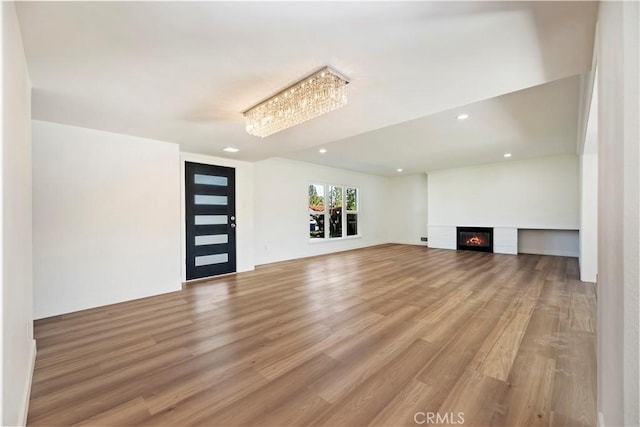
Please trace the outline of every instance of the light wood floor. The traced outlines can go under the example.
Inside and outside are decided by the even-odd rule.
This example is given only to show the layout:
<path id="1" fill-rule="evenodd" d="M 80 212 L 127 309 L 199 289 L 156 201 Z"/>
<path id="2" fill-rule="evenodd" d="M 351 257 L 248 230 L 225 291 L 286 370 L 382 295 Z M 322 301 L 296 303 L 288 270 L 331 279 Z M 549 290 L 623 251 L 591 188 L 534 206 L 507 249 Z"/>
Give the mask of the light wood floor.
<path id="1" fill-rule="evenodd" d="M 595 286 L 578 281 L 577 259 L 529 255 L 515 256 L 430 249 L 414 246 L 386 245 L 355 251 L 262 266 L 253 272 L 220 278 L 183 291 L 38 321 L 35 329 L 38 351 L 28 422 L 32 425 L 162 425 L 183 426 L 278 425 L 377 426 L 416 425 L 413 418 L 425 422 L 430 411 L 459 423 L 462 412 L 465 426 L 596 425 Z"/>

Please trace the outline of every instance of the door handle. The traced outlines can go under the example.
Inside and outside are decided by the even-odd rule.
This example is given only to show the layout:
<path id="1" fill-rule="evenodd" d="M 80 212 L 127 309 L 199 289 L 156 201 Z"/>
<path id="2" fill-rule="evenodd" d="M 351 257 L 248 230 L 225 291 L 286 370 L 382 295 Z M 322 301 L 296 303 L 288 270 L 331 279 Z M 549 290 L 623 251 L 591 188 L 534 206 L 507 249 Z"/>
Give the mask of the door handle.
<path id="1" fill-rule="evenodd" d="M 234 223 L 232 223 L 230 224 L 231 228 L 235 228 L 236 226 L 236 224 Z"/>

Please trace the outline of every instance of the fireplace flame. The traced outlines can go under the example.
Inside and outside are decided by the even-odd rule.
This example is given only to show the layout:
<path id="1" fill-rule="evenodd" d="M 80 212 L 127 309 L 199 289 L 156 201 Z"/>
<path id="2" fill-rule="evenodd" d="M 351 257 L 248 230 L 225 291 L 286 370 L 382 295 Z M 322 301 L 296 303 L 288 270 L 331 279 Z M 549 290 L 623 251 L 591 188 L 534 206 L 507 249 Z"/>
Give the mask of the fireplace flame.
<path id="1" fill-rule="evenodd" d="M 466 240 L 466 244 L 470 246 L 480 246 L 484 244 L 486 244 L 485 243 L 484 239 L 479 236 L 475 234 L 474 235 Z"/>

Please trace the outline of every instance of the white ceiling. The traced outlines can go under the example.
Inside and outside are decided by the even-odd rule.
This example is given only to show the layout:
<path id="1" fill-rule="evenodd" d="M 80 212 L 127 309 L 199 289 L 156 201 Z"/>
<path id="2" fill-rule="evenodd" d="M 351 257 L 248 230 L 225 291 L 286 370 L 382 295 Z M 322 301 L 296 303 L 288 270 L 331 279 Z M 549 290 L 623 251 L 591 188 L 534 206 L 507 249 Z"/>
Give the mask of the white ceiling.
<path id="1" fill-rule="evenodd" d="M 512 155 L 510 160 L 565 154 L 576 153 L 579 90 L 581 86 L 581 76 L 575 76 L 460 107 L 326 144 L 321 147 L 327 150 L 327 154 L 320 154 L 317 148 L 304 149 L 286 156 L 293 159 L 342 167 L 357 165 L 356 169 L 365 172 L 386 175 L 396 174 L 397 168 L 402 168 L 404 174 L 503 161 L 505 152 Z M 456 119 L 459 114 L 468 114 L 468 118 L 464 120 Z"/>
<path id="2" fill-rule="evenodd" d="M 519 158 L 575 152 L 579 88 L 577 76 L 591 68 L 597 2 L 585 2 L 217 2 L 21 2 L 17 5 L 33 89 L 33 117 L 40 119 L 180 143 L 183 150 L 253 161 L 278 156 L 382 174 L 394 174 L 397 167 L 416 172 L 493 161 L 506 150 Z M 263 140 L 246 134 L 241 111 L 326 64 L 350 77 L 348 106 Z M 464 109 L 471 117 L 459 123 L 454 116 Z M 242 151 L 232 155 L 220 151 L 230 145 Z M 321 145 L 331 151 L 321 157 L 316 151 Z"/>

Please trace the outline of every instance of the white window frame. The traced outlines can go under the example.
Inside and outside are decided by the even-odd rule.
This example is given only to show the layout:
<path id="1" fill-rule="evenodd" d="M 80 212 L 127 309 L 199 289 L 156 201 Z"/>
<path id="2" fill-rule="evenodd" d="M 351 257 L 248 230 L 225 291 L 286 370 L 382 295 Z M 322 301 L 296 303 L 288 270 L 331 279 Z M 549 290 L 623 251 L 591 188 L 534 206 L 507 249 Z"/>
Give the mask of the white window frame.
<path id="1" fill-rule="evenodd" d="M 313 185 L 322 187 L 324 196 L 324 236 L 321 238 L 314 238 L 308 237 L 310 243 L 338 241 L 357 238 L 361 238 L 360 215 L 360 190 L 358 186 L 350 185 L 312 182 L 307 185 L 307 212 L 309 209 L 309 198 L 308 194 L 309 186 Z M 341 212 L 342 228 L 342 235 L 339 237 L 330 237 L 330 226 L 329 187 L 338 187 L 342 189 L 342 208 Z M 348 236 L 347 233 L 347 213 L 352 214 L 356 214 L 358 223 L 357 228 L 357 234 Z M 346 197 L 347 189 L 356 189 L 356 211 L 347 211 Z M 309 233 L 308 220 L 307 222 L 307 233 Z"/>

